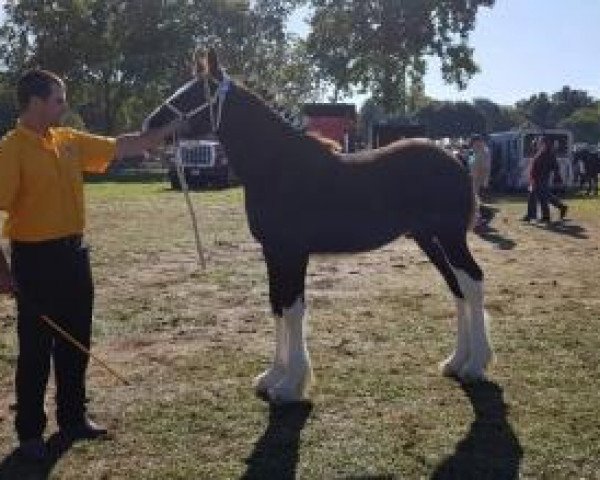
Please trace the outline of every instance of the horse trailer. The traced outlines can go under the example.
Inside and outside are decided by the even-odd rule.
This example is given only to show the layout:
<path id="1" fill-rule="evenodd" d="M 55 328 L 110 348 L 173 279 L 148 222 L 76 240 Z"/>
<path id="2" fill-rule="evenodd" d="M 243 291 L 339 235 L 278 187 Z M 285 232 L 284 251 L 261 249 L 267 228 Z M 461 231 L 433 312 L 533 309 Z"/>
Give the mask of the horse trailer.
<path id="1" fill-rule="evenodd" d="M 573 163 L 572 148 L 573 140 L 571 132 L 562 129 L 540 130 L 522 130 L 493 133 L 489 135 L 489 143 L 492 159 L 492 169 L 490 177 L 491 188 L 498 191 L 505 191 L 522 190 L 528 188 L 530 164 L 536 151 L 536 140 L 542 136 L 550 137 L 553 142 L 562 181 L 562 188 L 571 188 L 576 186 L 576 177 Z"/>

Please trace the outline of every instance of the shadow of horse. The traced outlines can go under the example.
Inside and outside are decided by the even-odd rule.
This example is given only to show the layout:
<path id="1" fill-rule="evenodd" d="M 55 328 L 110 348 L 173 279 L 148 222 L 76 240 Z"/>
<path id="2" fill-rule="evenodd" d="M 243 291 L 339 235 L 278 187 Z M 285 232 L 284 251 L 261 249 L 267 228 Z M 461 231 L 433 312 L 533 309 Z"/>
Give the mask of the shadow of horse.
<path id="1" fill-rule="evenodd" d="M 475 230 L 474 229 L 474 233 L 483 240 L 494 244 L 496 248 L 503 250 L 512 250 L 516 245 L 515 241 L 502 235 L 499 231 L 489 225 L 479 229 Z"/>
<path id="2" fill-rule="evenodd" d="M 462 384 L 462 388 L 470 400 L 476 417 L 472 424 L 467 436 L 458 443 L 454 453 L 440 464 L 431 476 L 431 480 L 480 480 L 484 479 L 497 480 L 511 480 L 519 478 L 520 463 L 523 455 L 523 451 L 518 439 L 507 420 L 507 407 L 504 402 L 502 389 L 493 382 L 485 381 L 468 385 Z"/>
<path id="3" fill-rule="evenodd" d="M 294 480 L 299 457 L 299 446 L 300 434 L 312 410 L 312 404 L 308 402 L 301 402 L 292 404 L 279 406 L 270 404 L 269 420 L 267 428 L 261 437 L 256 443 L 250 458 L 246 459 L 247 467 L 246 471 L 240 479 L 245 480 L 257 480 L 261 479 Z"/>
<path id="4" fill-rule="evenodd" d="M 16 449 L 5 458 L 0 465 L 0 480 L 45 480 L 49 478 L 52 471 L 60 459 L 72 446 L 74 442 L 66 438 L 59 433 L 55 433 L 47 440 L 46 445 L 48 452 L 48 458 L 43 462 L 31 462 L 23 458 L 18 449 Z"/>

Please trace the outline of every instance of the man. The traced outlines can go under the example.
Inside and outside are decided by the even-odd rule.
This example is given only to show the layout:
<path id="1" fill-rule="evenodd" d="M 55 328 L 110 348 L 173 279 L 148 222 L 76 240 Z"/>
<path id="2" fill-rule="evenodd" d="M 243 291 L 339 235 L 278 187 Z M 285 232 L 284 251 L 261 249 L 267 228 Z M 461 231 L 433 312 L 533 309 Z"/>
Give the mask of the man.
<path id="1" fill-rule="evenodd" d="M 46 423 L 44 399 L 52 356 L 57 388 L 57 420 L 61 433 L 70 439 L 91 439 L 107 434 L 106 429 L 97 425 L 86 416 L 85 374 L 89 358 L 51 331 L 40 319 L 41 314 L 46 314 L 86 347 L 90 346 L 93 294 L 93 288 L 88 249 L 82 238 L 84 227 L 83 172 L 104 172 L 113 159 L 140 154 L 155 146 L 179 127 L 176 123 L 151 132 L 126 134 L 115 138 L 101 137 L 58 126 L 67 109 L 65 85 L 59 77 L 45 70 L 32 70 L 22 76 L 16 85 L 20 113 L 18 123 L 0 142 L 0 209 L 8 213 L 2 233 L 11 241 L 11 264 L 10 269 L 0 248 L 0 293 L 17 295 L 19 355 L 16 372 L 17 411 L 15 425 L 22 454 L 31 460 L 43 460 L 47 454 L 42 438 Z"/>
<path id="2" fill-rule="evenodd" d="M 551 138 L 543 135 L 540 139 L 537 152 L 531 161 L 531 166 L 529 174 L 529 194 L 528 198 L 527 213 L 521 220 L 526 222 L 537 219 L 537 203 L 540 203 L 542 217 L 541 218 L 542 222 L 549 223 L 551 219 L 550 214 L 549 203 L 559 210 L 561 220 L 565 218 L 568 208 L 568 206 L 559 200 L 550 190 L 550 180 L 552 173 L 554 182 L 558 184 L 562 182 L 560 175 L 559 167 Z"/>
<path id="3" fill-rule="evenodd" d="M 479 206 L 476 214 L 475 229 L 483 229 L 491 219 L 493 215 L 490 209 L 482 204 L 481 197 L 484 192 L 488 188 L 491 170 L 491 157 L 490 152 L 482 136 L 477 135 L 472 138 L 473 159 L 470 168 L 473 184 L 473 189 Z"/>

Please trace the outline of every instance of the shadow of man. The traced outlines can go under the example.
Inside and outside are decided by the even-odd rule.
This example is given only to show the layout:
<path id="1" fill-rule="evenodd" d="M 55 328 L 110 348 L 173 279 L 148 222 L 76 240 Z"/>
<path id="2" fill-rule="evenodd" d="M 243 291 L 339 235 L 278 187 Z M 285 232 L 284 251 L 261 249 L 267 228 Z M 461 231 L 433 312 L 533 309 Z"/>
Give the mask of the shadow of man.
<path id="1" fill-rule="evenodd" d="M 45 480 L 49 478 L 52 471 L 60 459 L 73 445 L 73 441 L 66 438 L 59 433 L 55 433 L 47 440 L 46 445 L 48 452 L 48 456 L 45 462 L 31 462 L 23 458 L 17 448 L 4 459 L 0 465 L 0 480 Z"/>
<path id="2" fill-rule="evenodd" d="M 431 476 L 431 480 L 480 480 L 484 479 L 497 480 L 510 480 L 519 478 L 519 468 L 523 453 L 520 443 L 506 417 L 507 413 L 507 407 L 503 399 L 502 389 L 495 383 L 486 381 L 467 385 L 461 385 L 472 405 L 476 417 L 466 437 L 457 444 L 455 452 L 440 464 Z"/>
<path id="3" fill-rule="evenodd" d="M 284 480 L 292 480 L 296 478 L 296 470 L 299 457 L 299 446 L 300 434 L 312 410 L 312 405 L 309 401 L 281 406 L 270 404 L 269 420 L 267 428 L 261 437 L 256 443 L 250 458 L 246 459 L 247 469 L 240 480 L 257 480 L 261 479 Z"/>
<path id="4" fill-rule="evenodd" d="M 579 225 L 569 223 L 566 221 L 557 221 L 555 222 L 550 222 L 546 224 L 541 224 L 540 227 L 548 230 L 555 233 L 571 237 L 577 239 L 588 239 L 589 237 L 585 228 Z"/>

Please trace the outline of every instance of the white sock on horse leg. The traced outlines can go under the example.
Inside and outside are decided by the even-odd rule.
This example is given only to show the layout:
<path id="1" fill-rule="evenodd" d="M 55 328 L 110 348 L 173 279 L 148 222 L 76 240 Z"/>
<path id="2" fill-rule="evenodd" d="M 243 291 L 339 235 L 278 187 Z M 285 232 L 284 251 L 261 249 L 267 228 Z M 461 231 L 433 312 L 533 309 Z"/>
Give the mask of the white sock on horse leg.
<path id="1" fill-rule="evenodd" d="M 457 312 L 457 338 L 455 351 L 445 360 L 439 365 L 443 375 L 448 376 L 457 376 L 469 358 L 470 344 L 470 309 L 465 299 L 461 298 L 455 297 L 455 301 Z"/>
<path id="2" fill-rule="evenodd" d="M 275 328 L 275 351 L 272 364 L 270 368 L 266 370 L 255 378 L 255 389 L 260 393 L 265 393 L 282 379 L 286 373 L 288 354 L 288 344 L 289 338 L 285 319 L 280 316 L 274 316 Z"/>
<path id="3" fill-rule="evenodd" d="M 307 316 L 304 301 L 299 297 L 289 309 L 284 309 L 283 320 L 286 324 L 286 329 L 289 336 L 287 366 L 286 374 L 279 383 L 269 390 L 269 395 L 272 400 L 284 402 L 288 401 L 297 401 L 305 399 L 312 380 L 312 369 L 306 341 L 307 333 Z"/>
<path id="4" fill-rule="evenodd" d="M 453 268 L 455 274 L 468 306 L 468 311 L 470 319 L 469 325 L 469 355 L 468 360 L 463 366 L 458 375 L 464 380 L 474 380 L 485 378 L 484 372 L 492 356 L 492 350 L 489 338 L 483 302 L 483 281 L 478 281 L 474 280 L 465 272 L 459 269 Z"/>

